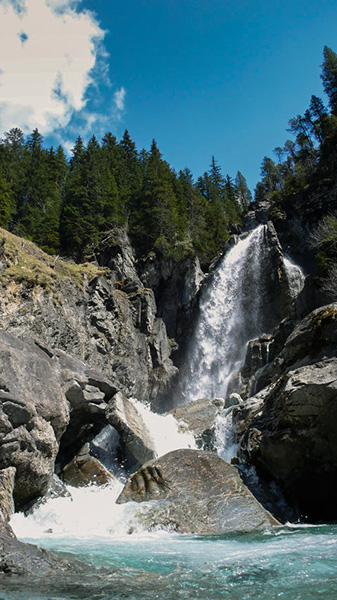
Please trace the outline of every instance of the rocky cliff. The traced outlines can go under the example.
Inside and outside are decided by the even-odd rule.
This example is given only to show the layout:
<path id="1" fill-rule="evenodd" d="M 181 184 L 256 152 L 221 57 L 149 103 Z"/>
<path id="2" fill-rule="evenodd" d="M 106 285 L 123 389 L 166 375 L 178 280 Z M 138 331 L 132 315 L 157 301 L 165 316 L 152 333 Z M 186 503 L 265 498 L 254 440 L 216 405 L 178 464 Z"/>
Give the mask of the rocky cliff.
<path id="1" fill-rule="evenodd" d="M 22 240 L 1 229 L 2 240 L 0 306 L 0 327 L 18 337 L 28 334 L 37 342 L 51 349 L 59 349 L 103 372 L 119 389 L 142 400 L 153 400 L 164 386 L 168 384 L 176 370 L 170 358 L 171 347 L 163 320 L 158 316 L 154 292 L 143 284 L 137 274 L 133 252 L 126 235 L 119 232 L 107 239 L 101 249 L 100 262 L 102 266 L 92 264 L 78 265 L 48 256 L 29 241 Z"/>

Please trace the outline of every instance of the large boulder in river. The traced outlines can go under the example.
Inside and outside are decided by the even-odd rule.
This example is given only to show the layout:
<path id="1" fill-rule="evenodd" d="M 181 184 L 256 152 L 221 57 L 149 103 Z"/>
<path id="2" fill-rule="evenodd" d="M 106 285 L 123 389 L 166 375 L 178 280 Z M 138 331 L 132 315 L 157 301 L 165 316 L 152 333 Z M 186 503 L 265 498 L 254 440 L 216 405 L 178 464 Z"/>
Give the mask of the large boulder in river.
<path id="1" fill-rule="evenodd" d="M 117 502 L 122 503 L 130 501 L 140 502 L 150 500 L 156 500 L 139 517 L 148 528 L 165 527 L 184 533 L 226 533 L 238 531 L 252 531 L 269 527 L 278 523 L 257 501 L 241 480 L 237 469 L 224 461 L 214 453 L 198 450 L 181 449 L 169 453 L 144 465 L 127 483 Z"/>

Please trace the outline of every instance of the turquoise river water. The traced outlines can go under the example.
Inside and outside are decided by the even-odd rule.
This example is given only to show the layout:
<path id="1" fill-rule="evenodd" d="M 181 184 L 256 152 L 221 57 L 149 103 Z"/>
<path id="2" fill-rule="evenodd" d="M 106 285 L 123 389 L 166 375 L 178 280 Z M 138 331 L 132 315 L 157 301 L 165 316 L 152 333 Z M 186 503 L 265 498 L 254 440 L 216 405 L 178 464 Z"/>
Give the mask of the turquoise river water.
<path id="1" fill-rule="evenodd" d="M 88 488 L 80 490 L 71 489 L 73 497 L 51 500 L 28 518 L 18 515 L 13 518 L 12 524 L 19 538 L 85 562 L 88 567 L 78 575 L 76 570 L 62 579 L 48 578 L 42 582 L 11 577 L 7 579 L 5 590 L 0 586 L 0 600 L 155 600 L 203 599 L 257 600 L 337 600 L 337 526 L 287 525 L 265 532 L 227 536 L 199 536 L 185 535 L 164 531 L 146 532 L 135 522 L 135 516 L 146 509 L 146 502 L 142 506 L 131 503 L 116 506 L 115 499 L 121 488 L 120 484 L 113 484 L 107 489 Z"/>

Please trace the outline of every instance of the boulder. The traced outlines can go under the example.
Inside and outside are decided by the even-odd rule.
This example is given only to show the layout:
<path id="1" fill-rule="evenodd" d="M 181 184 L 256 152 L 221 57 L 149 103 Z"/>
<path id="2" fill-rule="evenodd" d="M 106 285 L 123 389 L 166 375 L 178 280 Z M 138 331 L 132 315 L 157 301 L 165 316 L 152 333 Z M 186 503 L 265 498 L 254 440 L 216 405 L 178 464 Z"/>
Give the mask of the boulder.
<path id="1" fill-rule="evenodd" d="M 63 497 L 70 497 L 71 499 L 71 494 L 68 490 L 65 484 L 55 473 L 49 483 L 47 490 L 43 496 L 25 505 L 24 512 L 26 516 L 32 514 L 51 499 Z"/>
<path id="2" fill-rule="evenodd" d="M 106 412 L 106 418 L 109 424 L 113 426 L 119 434 L 124 445 L 138 463 L 143 464 L 156 456 L 155 444 L 151 437 L 150 433 L 147 427 L 132 401 L 125 397 L 122 393 L 118 392 L 109 402 Z"/>
<path id="3" fill-rule="evenodd" d="M 302 365 L 313 364 L 324 358 L 336 356 L 337 352 L 337 303 L 332 303 L 313 310 L 299 322 L 291 316 L 281 322 L 272 335 L 264 335 L 257 339 L 251 341 L 248 345 L 245 363 L 242 370 L 242 394 L 246 397 L 257 393 L 272 383 L 275 383 L 282 374 L 287 371 Z"/>
<path id="4" fill-rule="evenodd" d="M 173 409 L 169 412 L 177 421 L 181 421 L 186 428 L 195 436 L 197 445 L 205 450 L 214 450 L 214 443 L 215 429 L 217 417 L 221 414 L 225 406 L 225 400 L 221 398 L 216 398 L 212 400 L 206 399 L 200 399 L 193 402 L 181 405 Z"/>
<path id="5" fill-rule="evenodd" d="M 107 484 L 109 481 L 113 480 L 113 477 L 100 461 L 90 455 L 89 444 L 85 444 L 80 451 L 69 464 L 65 466 L 62 472 L 62 478 L 65 483 L 74 487 L 84 487 L 93 484 L 100 486 Z"/>
<path id="6" fill-rule="evenodd" d="M 129 479 L 117 501 L 119 503 L 131 501 L 139 502 L 154 500 L 138 517 L 149 529 L 165 527 L 184 533 L 220 534 L 234 532 L 253 531 L 270 527 L 279 524 L 268 512 L 264 510 L 241 480 L 237 469 L 224 461 L 218 456 L 210 452 L 183 449 L 170 452 L 164 456 L 149 462 Z"/>
<path id="7" fill-rule="evenodd" d="M 105 414 L 110 400 L 116 392 L 116 387 L 103 375 L 84 364 L 60 351 L 55 352 L 25 336 L 23 340 L 17 338 L 7 332 L 0 330 L 0 464 L 2 468 L 15 467 L 16 471 L 14 494 L 16 509 L 24 509 L 46 493 L 54 473 L 55 463 L 60 470 L 73 459 L 83 445 L 97 434 L 107 423 Z"/>

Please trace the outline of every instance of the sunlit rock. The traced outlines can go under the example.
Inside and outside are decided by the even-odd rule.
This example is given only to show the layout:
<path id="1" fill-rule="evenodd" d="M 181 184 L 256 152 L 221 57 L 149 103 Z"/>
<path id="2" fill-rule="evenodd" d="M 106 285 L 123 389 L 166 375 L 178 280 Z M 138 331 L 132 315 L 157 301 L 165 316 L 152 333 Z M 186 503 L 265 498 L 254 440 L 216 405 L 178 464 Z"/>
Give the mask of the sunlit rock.
<path id="1" fill-rule="evenodd" d="M 74 487 L 83 487 L 91 484 L 100 485 L 104 485 L 113 479 L 113 477 L 100 461 L 90 455 L 89 450 L 89 444 L 85 444 L 80 451 L 69 464 L 65 466 L 62 472 L 62 478 L 65 483 Z"/>
<path id="2" fill-rule="evenodd" d="M 110 401 L 106 413 L 107 422 L 116 429 L 120 436 L 125 446 L 137 461 L 142 464 L 150 460 L 156 456 L 155 445 L 150 433 L 147 427 L 133 402 L 120 393 L 116 393 Z"/>
<path id="3" fill-rule="evenodd" d="M 252 531 L 269 527 L 279 524 L 257 501 L 241 480 L 236 468 L 224 461 L 214 453 L 196 450 L 181 449 L 171 452 L 146 464 L 129 479 L 117 502 L 122 503 L 130 501 L 141 502 L 155 499 L 139 517 L 149 529 L 164 527 L 185 533 L 226 533 L 238 531 Z"/>

